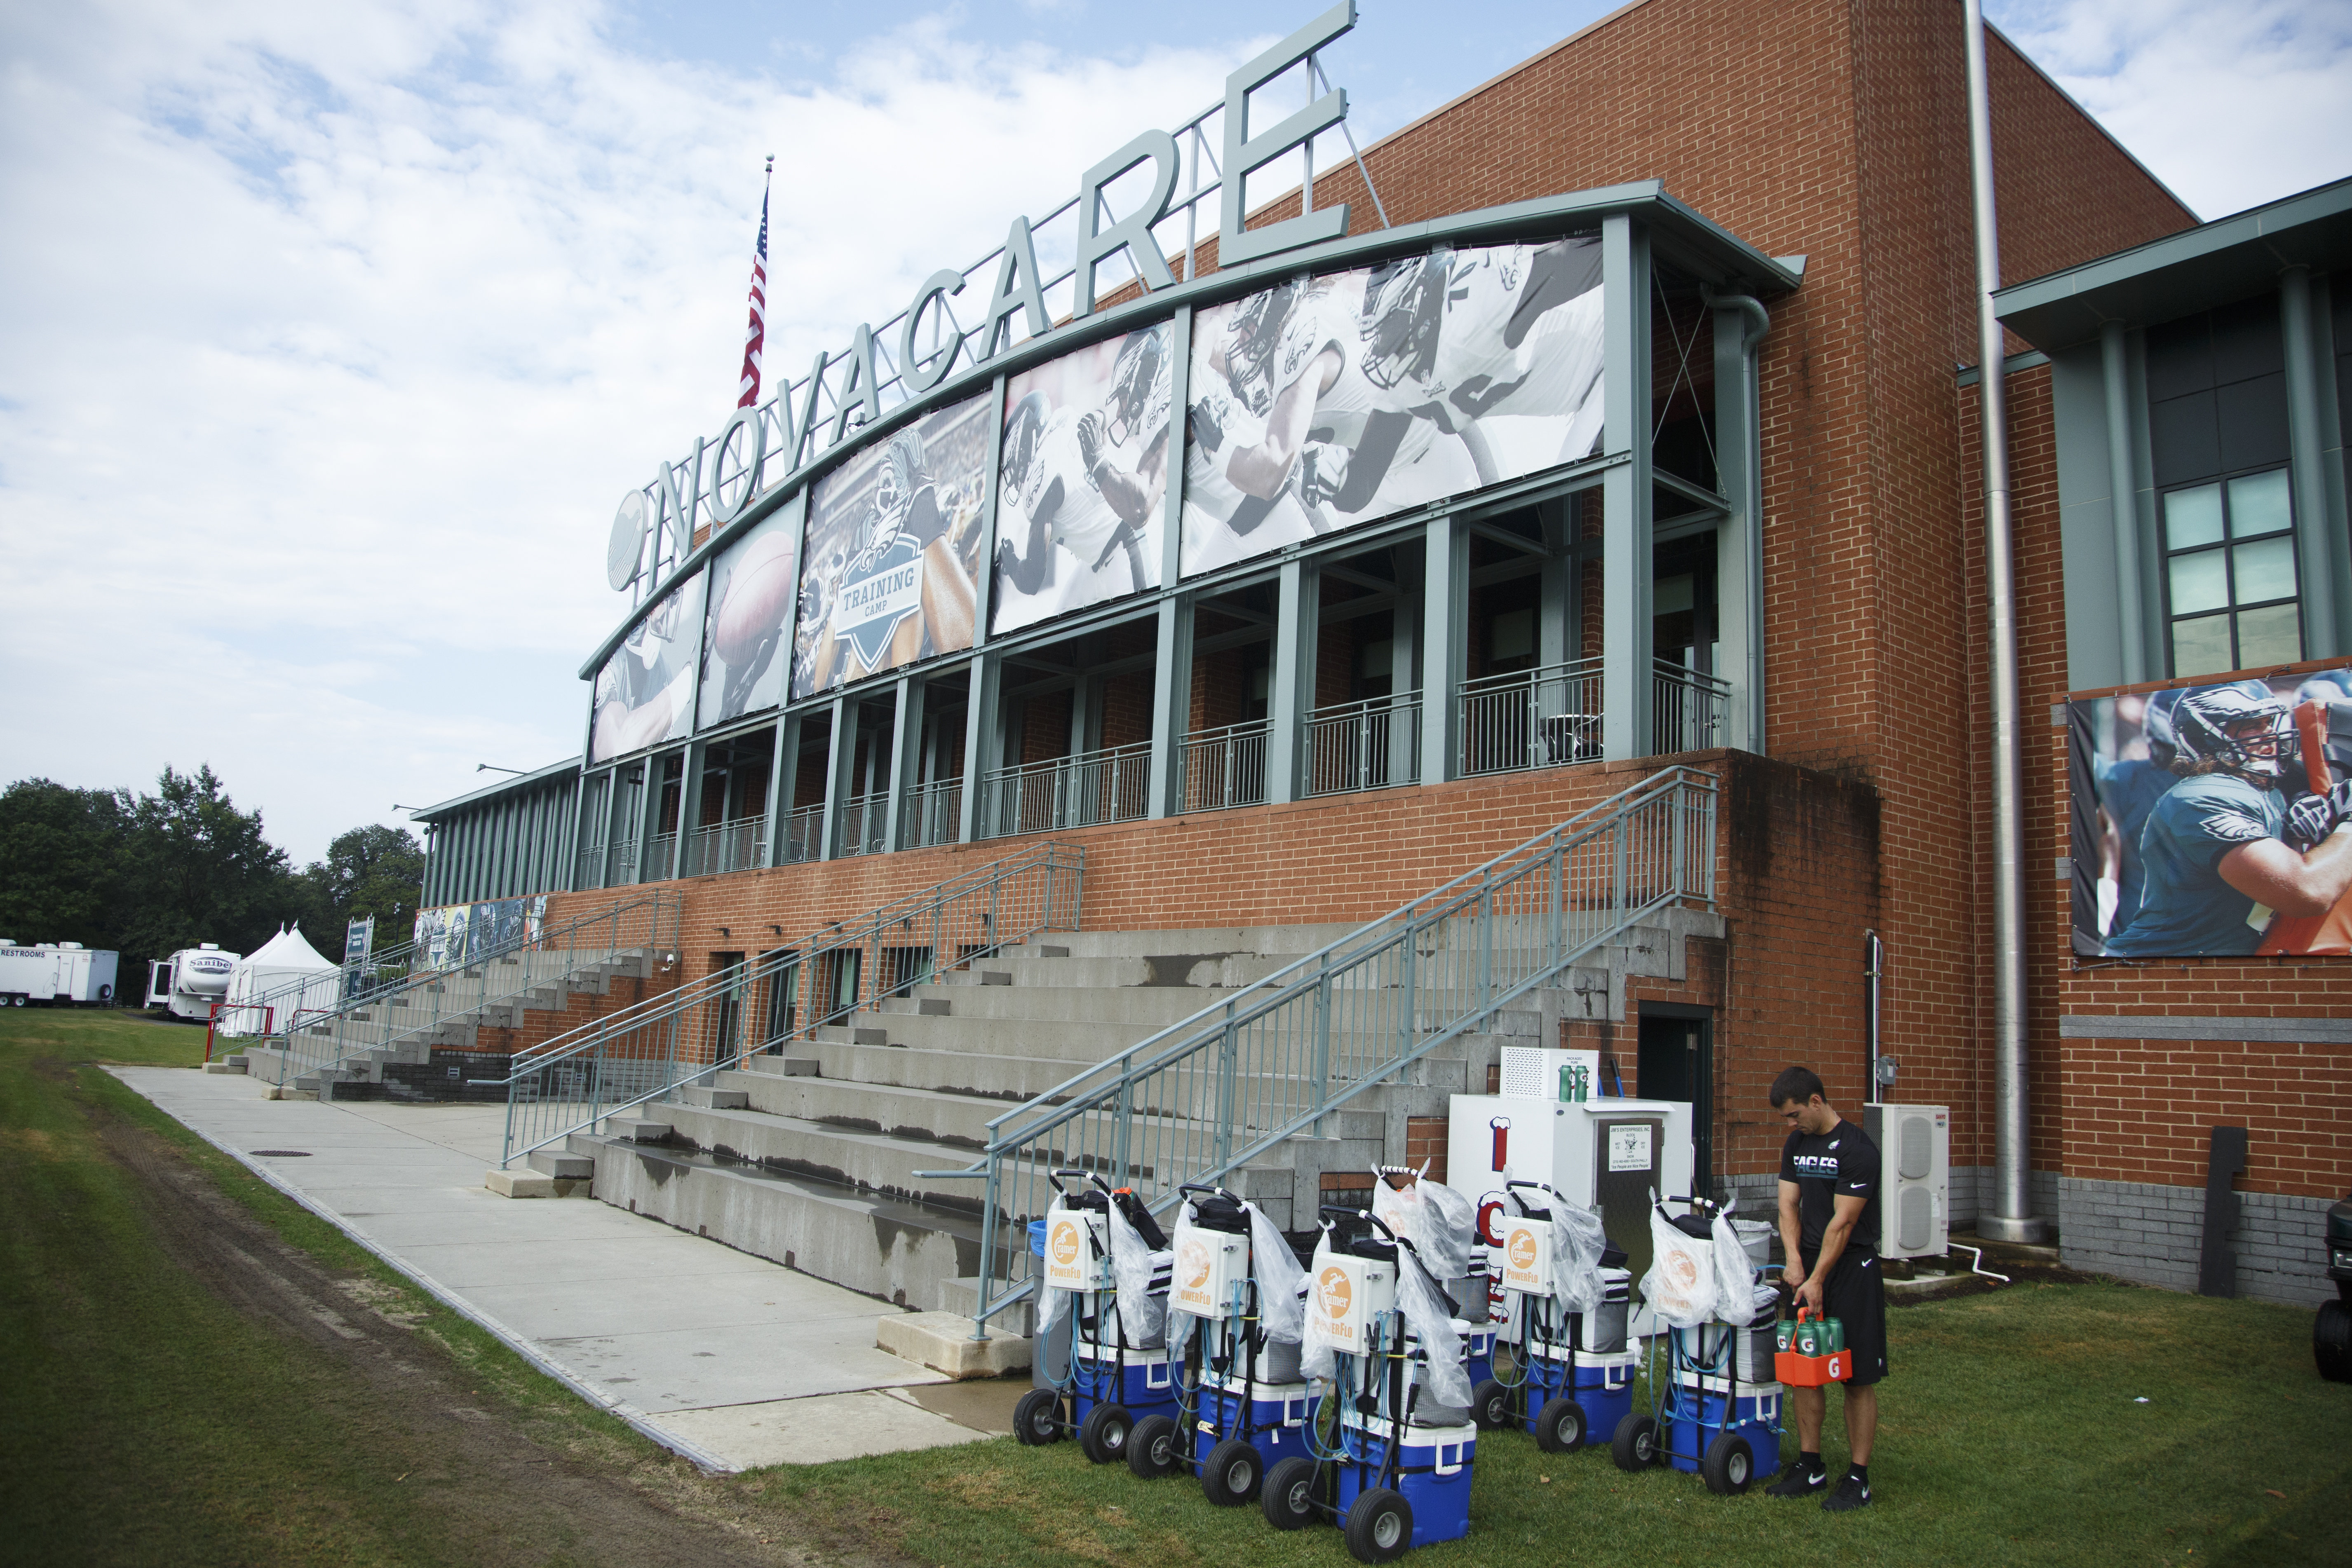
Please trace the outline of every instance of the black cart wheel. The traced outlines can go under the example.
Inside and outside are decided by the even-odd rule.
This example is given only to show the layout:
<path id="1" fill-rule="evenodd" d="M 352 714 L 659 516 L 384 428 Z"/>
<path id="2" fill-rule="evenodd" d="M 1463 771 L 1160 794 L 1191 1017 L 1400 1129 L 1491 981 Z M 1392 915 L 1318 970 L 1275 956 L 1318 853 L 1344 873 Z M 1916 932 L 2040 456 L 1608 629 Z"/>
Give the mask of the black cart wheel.
<path id="1" fill-rule="evenodd" d="M 1060 1398 L 1055 1391 L 1047 1389 L 1032 1389 L 1016 1403 L 1013 1417 L 1013 1429 L 1018 1442 L 1024 1446 L 1038 1446 L 1057 1442 L 1063 1437 L 1066 1426 Z"/>
<path id="2" fill-rule="evenodd" d="M 1137 1420 L 1126 1442 L 1126 1461 L 1131 1474 L 1140 1479 L 1158 1479 L 1171 1475 L 1181 1468 L 1185 1457 L 1181 1451 L 1182 1429 L 1173 1418 L 1162 1414 L 1150 1414 Z"/>
<path id="3" fill-rule="evenodd" d="M 1587 1425 L 1586 1416 L 1578 1403 L 1567 1396 L 1557 1396 L 1548 1401 L 1538 1413 L 1535 1432 L 1539 1448 L 1546 1452 L 1559 1453 L 1574 1452 L 1582 1446 Z"/>
<path id="4" fill-rule="evenodd" d="M 1747 1440 L 1733 1434 L 1721 1433 L 1711 1441 L 1706 1449 L 1703 1461 L 1703 1476 L 1709 1490 L 1718 1495 L 1736 1495 L 1747 1490 L 1754 1471 L 1753 1451 Z"/>
<path id="5" fill-rule="evenodd" d="M 1510 1391 L 1496 1380 L 1489 1379 L 1480 1383 L 1474 1391 L 1471 1408 L 1475 1424 L 1484 1430 L 1497 1430 L 1510 1424 L 1511 1409 Z"/>
<path id="6" fill-rule="evenodd" d="M 2342 1300 L 2322 1303 L 2315 1317 L 2313 1334 L 2315 1358 L 2320 1376 L 2333 1382 L 2352 1382 L 2352 1311 Z"/>
<path id="7" fill-rule="evenodd" d="M 1660 1458 L 1657 1424 L 1652 1416 L 1631 1413 L 1620 1422 L 1613 1436 L 1612 1448 L 1613 1461 L 1622 1471 L 1635 1472 L 1654 1465 Z"/>
<path id="8" fill-rule="evenodd" d="M 1127 1457 L 1127 1437 L 1135 1428 L 1135 1417 L 1129 1415 L 1125 1405 L 1098 1405 L 1087 1413 L 1087 1418 L 1078 1424 L 1078 1451 L 1099 1465 L 1114 1464 Z"/>
<path id="9" fill-rule="evenodd" d="M 1351 1554 L 1361 1563 L 1381 1563 L 1395 1561 L 1410 1547 L 1412 1531 L 1412 1506 L 1402 1495 L 1390 1489 L 1381 1488 L 1363 1492 L 1349 1509 L 1345 1526 L 1345 1542 Z"/>
<path id="10" fill-rule="evenodd" d="M 1259 1492 L 1264 1461 L 1252 1445 L 1238 1438 L 1228 1438 L 1214 1445 L 1202 1468 L 1201 1479 L 1204 1494 L 1211 1503 L 1223 1507 L 1241 1507 L 1255 1500 Z"/>
<path id="11" fill-rule="evenodd" d="M 1304 1456 L 1291 1456 L 1273 1465 L 1262 1482 L 1259 1500 L 1263 1515 L 1269 1525 L 1279 1531 L 1296 1531 L 1312 1523 L 1319 1514 L 1315 1495 L 1320 1469 L 1316 1461 Z"/>

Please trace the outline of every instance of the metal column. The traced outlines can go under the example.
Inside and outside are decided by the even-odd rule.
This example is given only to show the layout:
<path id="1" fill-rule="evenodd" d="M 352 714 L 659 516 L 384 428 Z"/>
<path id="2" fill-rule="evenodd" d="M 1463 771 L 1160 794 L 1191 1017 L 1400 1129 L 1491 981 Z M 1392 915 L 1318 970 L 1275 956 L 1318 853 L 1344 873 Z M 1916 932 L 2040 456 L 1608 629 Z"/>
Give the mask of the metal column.
<path id="1" fill-rule="evenodd" d="M 2281 274 L 2281 305 L 2290 436 L 2291 476 L 2298 554 L 2303 564 L 2304 658 L 2313 659 L 2335 656 L 2352 645 L 2344 619 L 2347 601 L 2342 580 L 2348 559 L 2341 528 L 2331 528 L 2326 461 L 2328 433 L 2322 420 L 2310 267 L 2296 264 Z"/>
<path id="2" fill-rule="evenodd" d="M 1731 666 L 1727 673 L 1733 681 L 1727 745 L 1761 754 L 1765 732 L 1762 587 L 1762 521 L 1759 362 L 1769 319 L 1760 302 L 1744 296 L 1715 298 L 1713 347 L 1719 486 L 1730 510 L 1717 531 L 1717 639 L 1720 658 Z"/>
<path id="3" fill-rule="evenodd" d="M 844 790 L 848 785 L 847 775 L 854 755 L 856 705 L 845 696 L 836 696 L 832 703 L 832 724 L 828 744 L 824 800 L 819 847 L 811 859 L 832 860 L 839 855 L 838 834 Z"/>
<path id="4" fill-rule="evenodd" d="M 1608 469 L 1603 481 L 1603 574 L 1602 719 L 1603 756 L 1612 763 L 1647 755 L 1654 749 L 1652 715 L 1654 682 L 1652 650 L 1653 501 L 1649 383 L 1651 281 L 1646 232 L 1626 214 L 1606 216 L 1602 222 L 1606 444 L 1609 452 L 1628 454 L 1631 460 Z"/>
<path id="5" fill-rule="evenodd" d="M 905 676 L 896 682 L 891 746 L 892 751 L 883 839 L 885 852 L 899 850 L 906 800 L 911 783 L 920 771 L 920 729 L 924 702 L 924 687 L 917 676 Z"/>
<path id="6" fill-rule="evenodd" d="M 2120 319 L 2103 322 L 2100 340 L 2108 456 L 2112 538 L 2117 582 L 2123 684 L 2135 684 L 2149 679 L 2148 647 L 2143 609 L 2140 535 L 2133 453 L 2126 329 Z"/>
<path id="7" fill-rule="evenodd" d="M 1269 699 L 1266 762 L 1266 800 L 1276 804 L 1297 799 L 1303 717 L 1312 706 L 1318 628 L 1319 576 L 1314 565 L 1293 556 L 1279 567 L 1277 615 L 1268 689 Z"/>
<path id="8" fill-rule="evenodd" d="M 1433 519 L 1426 529 L 1420 640 L 1423 717 L 1421 784 L 1442 783 L 1454 775 L 1456 688 L 1459 682 L 1464 640 L 1463 619 L 1466 607 L 1468 532 L 1456 517 L 1451 515 Z"/>

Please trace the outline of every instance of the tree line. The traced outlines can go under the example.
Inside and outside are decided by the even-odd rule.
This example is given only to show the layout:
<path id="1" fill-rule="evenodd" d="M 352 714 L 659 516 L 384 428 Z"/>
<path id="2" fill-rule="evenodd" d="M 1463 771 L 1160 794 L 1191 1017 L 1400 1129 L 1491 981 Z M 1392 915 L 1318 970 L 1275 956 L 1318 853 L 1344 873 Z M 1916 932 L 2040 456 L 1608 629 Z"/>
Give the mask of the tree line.
<path id="1" fill-rule="evenodd" d="M 341 958 L 347 920 L 376 915 L 379 947 L 406 941 L 421 896 L 425 858 L 421 841 L 407 830 L 368 823 L 335 837 L 324 859 L 300 869 L 265 836 L 261 811 L 240 810 L 206 764 L 190 774 L 165 768 L 152 792 L 69 787 L 43 778 L 17 780 L 0 792 L 0 934 L 19 943 L 73 942 L 121 954 L 118 995 L 143 998 L 148 963 L 205 941 L 249 954 L 284 925 L 299 924 L 310 944 L 329 960 Z"/>

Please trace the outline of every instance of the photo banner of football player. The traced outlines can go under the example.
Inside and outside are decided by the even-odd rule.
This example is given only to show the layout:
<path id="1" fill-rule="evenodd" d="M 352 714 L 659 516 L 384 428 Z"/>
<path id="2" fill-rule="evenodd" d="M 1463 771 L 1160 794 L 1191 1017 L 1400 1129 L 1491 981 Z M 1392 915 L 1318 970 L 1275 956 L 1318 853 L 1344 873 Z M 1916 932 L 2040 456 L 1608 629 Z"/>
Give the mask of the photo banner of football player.
<path id="1" fill-rule="evenodd" d="M 989 393 L 982 393 L 922 419 L 862 452 L 816 482 L 808 511 L 791 690 L 795 700 L 848 682 L 972 646 L 991 427 Z"/>
<path id="2" fill-rule="evenodd" d="M 784 643 L 799 579 L 797 559 L 801 529 L 798 517 L 780 511 L 752 527 L 718 557 L 711 569 L 702 651 L 698 724 L 704 729 L 782 703 L 790 661 Z"/>
<path id="3" fill-rule="evenodd" d="M 1162 506 L 1168 473 L 1172 375 L 1170 325 L 1162 323 L 1076 350 L 1010 378 L 1003 440 L 991 635 L 996 635 L 1161 585 Z"/>
<path id="4" fill-rule="evenodd" d="M 1603 299 L 1600 240 L 1576 236 L 1545 243 L 1440 250 L 1370 267 L 1293 280 L 1196 314 L 1192 330 L 1181 569 L 1189 577 L 1442 498 L 1581 459 L 1599 448 L 1602 433 Z"/>
<path id="5" fill-rule="evenodd" d="M 2137 959 L 2259 955 L 2352 953 L 2352 665 L 2288 674 L 2178 684 L 2159 690 L 2068 702 L 2073 946 L 2077 956 Z"/>
<path id="6" fill-rule="evenodd" d="M 593 688 L 589 759 L 591 766 L 650 747 L 686 737 L 692 728 L 707 572 L 698 571 L 669 591 L 631 631 L 599 672 Z"/>

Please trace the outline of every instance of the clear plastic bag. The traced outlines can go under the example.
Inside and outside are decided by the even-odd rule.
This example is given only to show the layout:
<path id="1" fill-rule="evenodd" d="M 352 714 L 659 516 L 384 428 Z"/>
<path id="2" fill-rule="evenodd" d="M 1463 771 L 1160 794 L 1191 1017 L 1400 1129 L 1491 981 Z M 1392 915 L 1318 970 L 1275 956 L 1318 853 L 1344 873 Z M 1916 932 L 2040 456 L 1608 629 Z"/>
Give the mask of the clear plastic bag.
<path id="1" fill-rule="evenodd" d="M 1394 1234 L 1412 1241 L 1432 1274 L 1440 1281 L 1455 1281 L 1469 1273 L 1477 1207 L 1472 1200 L 1445 1185 L 1417 1177 L 1400 1190 L 1376 1172 L 1370 1213 Z"/>
<path id="2" fill-rule="evenodd" d="M 1253 1272 L 1256 1286 L 1262 1326 L 1269 1339 L 1287 1343 L 1300 1343 L 1304 1326 L 1306 1274 L 1278 1227 L 1255 1204 L 1245 1205 L 1250 1218 Z"/>
<path id="3" fill-rule="evenodd" d="M 1337 1347 L 1325 1331 L 1327 1317 L 1321 1310 L 1304 1313 L 1300 1364 L 1301 1375 L 1307 1379 L 1330 1381 L 1335 1377 Z M 1330 1232 L 1327 1229 L 1319 1239 L 1306 1276 L 1307 1291 L 1311 1294 L 1330 1258 Z"/>
<path id="4" fill-rule="evenodd" d="M 1604 1298 L 1606 1288 L 1600 1270 L 1606 1238 L 1600 1215 L 1553 1194 L 1550 1204 L 1553 1228 L 1552 1272 L 1554 1296 L 1564 1312 L 1586 1315 L 1598 1310 Z"/>
<path id="5" fill-rule="evenodd" d="M 1170 1250 L 1180 1271 L 1195 1266 L 1188 1259 L 1188 1246 L 1192 1245 L 1192 1237 L 1204 1234 L 1193 1223 L 1193 1206 L 1189 1198 L 1181 1204 L 1177 1218 L 1171 1235 Z M 1187 1302 L 1180 1293 L 1172 1292 L 1167 1307 L 1170 1313 L 1193 1315 L 1205 1319 L 1213 1319 L 1222 1315 L 1218 1310 L 1205 1305 L 1196 1306 Z M 1217 1243 L 1203 1241 L 1200 1245 L 1213 1246 Z"/>
<path id="6" fill-rule="evenodd" d="M 1710 1319 L 1719 1298 L 1719 1283 L 1712 1240 L 1690 1237 L 1673 1224 L 1654 1203 L 1650 1213 L 1654 1259 L 1641 1284 L 1643 1297 L 1662 1320 L 1674 1328 L 1693 1329 Z"/>
<path id="7" fill-rule="evenodd" d="M 1717 1275 L 1717 1293 L 1715 1315 L 1725 1322 L 1744 1327 L 1753 1321 L 1758 1301 L 1754 1268 L 1730 1220 L 1728 1206 L 1714 1217 L 1711 1227 L 1712 1249 Z"/>
<path id="8" fill-rule="evenodd" d="M 1462 1340 L 1454 1329 L 1453 1317 L 1425 1269 L 1413 1260 L 1405 1247 L 1399 1247 L 1397 1303 L 1408 1331 L 1420 1341 L 1427 1364 L 1422 1381 L 1430 1396 L 1442 1405 L 1465 1408 L 1471 1404 L 1471 1389 L 1462 1364 Z"/>
<path id="9" fill-rule="evenodd" d="M 1110 1239 L 1110 1260 L 1123 1337 L 1130 1346 L 1150 1346 L 1161 1343 L 1167 1303 L 1150 1291 L 1153 1270 L 1153 1255 L 1141 1236 L 1115 1203 L 1108 1206 L 1108 1229 Z"/>
<path id="10" fill-rule="evenodd" d="M 1042 1260 L 1037 1272 L 1039 1299 L 1037 1302 L 1035 1333 L 1041 1343 L 1049 1340 L 1055 1328 L 1069 1312 L 1071 1292 L 1053 1288 L 1045 1284 Z M 1051 1235 L 1053 1217 L 1066 1207 L 1058 1193 L 1048 1207 L 1046 1215 L 1047 1235 Z"/>

